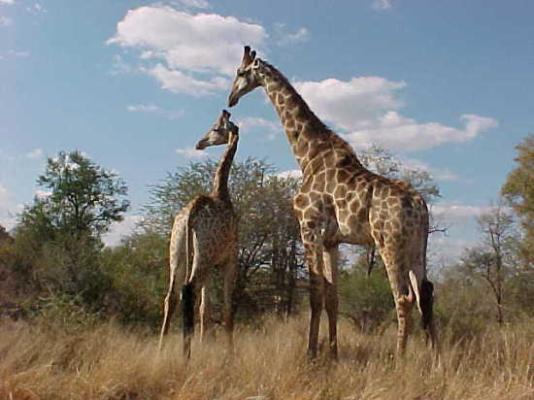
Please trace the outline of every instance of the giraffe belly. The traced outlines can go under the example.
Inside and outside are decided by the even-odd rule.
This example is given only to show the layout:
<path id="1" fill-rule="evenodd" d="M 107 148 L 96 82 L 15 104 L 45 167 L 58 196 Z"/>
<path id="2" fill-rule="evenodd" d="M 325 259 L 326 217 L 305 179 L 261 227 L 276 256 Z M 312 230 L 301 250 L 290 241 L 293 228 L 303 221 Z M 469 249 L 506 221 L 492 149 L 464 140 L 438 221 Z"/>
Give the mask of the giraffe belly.
<path id="1" fill-rule="evenodd" d="M 344 243 L 361 245 L 368 244 L 372 244 L 373 240 L 370 231 L 370 227 L 368 222 L 362 223 L 357 222 L 352 220 L 338 222 L 339 227 L 337 237 L 338 235 L 338 241 Z"/>
<path id="2" fill-rule="evenodd" d="M 364 210 L 360 208 L 352 210 L 348 207 L 339 207 L 339 203 L 336 212 L 336 216 L 338 224 L 338 240 L 343 243 L 356 244 L 360 245 L 373 243 L 370 226 L 368 218 L 368 214 Z"/>

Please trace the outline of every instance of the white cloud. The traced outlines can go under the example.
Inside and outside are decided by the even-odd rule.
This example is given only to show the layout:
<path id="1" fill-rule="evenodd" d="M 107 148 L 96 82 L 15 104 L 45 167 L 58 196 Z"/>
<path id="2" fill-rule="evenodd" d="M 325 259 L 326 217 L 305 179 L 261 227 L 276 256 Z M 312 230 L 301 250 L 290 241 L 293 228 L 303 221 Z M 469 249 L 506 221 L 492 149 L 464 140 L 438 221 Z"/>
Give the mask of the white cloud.
<path id="1" fill-rule="evenodd" d="M 0 15 L 0 27 L 7 27 L 12 25 L 13 23 L 12 19 L 7 17 L 3 16 Z"/>
<path id="2" fill-rule="evenodd" d="M 299 43 L 305 42 L 309 40 L 310 36 L 309 29 L 302 27 L 293 32 L 288 31 L 286 25 L 282 23 L 276 23 L 274 26 L 274 38 L 277 44 L 282 46 Z"/>
<path id="3" fill-rule="evenodd" d="M 5 203 L 7 203 L 10 196 L 6 188 L 0 184 L 0 204 Z"/>
<path id="4" fill-rule="evenodd" d="M 37 159 L 41 158 L 44 154 L 43 150 L 40 148 L 36 148 L 26 154 L 26 157 L 30 159 Z"/>
<path id="5" fill-rule="evenodd" d="M 439 168 L 433 167 L 424 162 L 423 161 L 411 158 L 400 158 L 400 161 L 405 168 L 415 170 L 422 170 L 428 172 L 431 176 L 431 177 L 437 181 L 467 181 L 465 178 L 460 176 L 454 172 L 447 168 Z"/>
<path id="6" fill-rule="evenodd" d="M 126 215 L 123 221 L 113 223 L 110 228 L 110 231 L 104 235 L 102 238 L 106 246 L 112 247 L 116 246 L 120 244 L 122 239 L 133 233 L 136 227 L 143 219 L 143 217 L 138 215 Z"/>
<path id="7" fill-rule="evenodd" d="M 286 178 L 290 177 L 295 178 L 301 178 L 302 176 L 302 171 L 299 169 L 294 169 L 290 170 L 282 171 L 275 175 L 281 178 Z"/>
<path id="8" fill-rule="evenodd" d="M 267 35 L 262 25 L 240 21 L 236 17 L 205 13 L 192 14 L 185 11 L 180 11 L 168 6 L 154 6 L 140 7 L 129 11 L 117 25 L 116 34 L 106 43 L 119 45 L 125 48 L 134 48 L 141 51 L 141 60 L 147 65 L 140 70 L 153 76 L 160 81 L 164 89 L 195 95 L 207 95 L 217 90 L 226 89 L 229 83 L 227 77 L 232 75 L 240 60 L 244 43 L 256 47 L 261 46 Z M 157 62 L 157 65 L 150 65 L 150 62 Z"/>
<path id="9" fill-rule="evenodd" d="M 399 91 L 406 87 L 406 83 L 390 81 L 383 77 L 354 77 L 348 81 L 342 81 L 332 78 L 317 82 L 312 81 L 295 83 L 296 87 L 317 114 L 337 127 L 347 132 L 344 136 L 355 148 L 368 148 L 373 144 L 397 151 L 414 151 L 427 149 L 448 143 L 461 143 L 469 141 L 489 129 L 497 126 L 497 121 L 491 118 L 466 113 L 460 117 L 463 127 L 459 128 L 447 126 L 437 122 L 419 123 L 413 119 L 405 117 L 397 111 L 404 106 L 398 95 Z"/>
<path id="10" fill-rule="evenodd" d="M 130 112 L 145 113 L 160 115 L 168 119 L 173 120 L 180 119 L 183 115 L 183 110 L 177 110 L 173 111 L 164 109 L 156 105 L 152 104 L 137 104 L 135 105 L 129 105 L 125 108 Z"/>
<path id="11" fill-rule="evenodd" d="M 461 143 L 469 141 L 489 129 L 497 126 L 497 121 L 491 118 L 470 114 L 465 114 L 460 117 L 463 127 L 459 128 L 450 127 L 436 122 L 418 123 L 413 119 L 404 117 L 395 111 L 389 111 L 379 119 L 374 127 L 351 132 L 345 136 L 354 147 L 367 147 L 374 143 L 398 151 L 413 151 L 424 150 L 448 143 Z"/>
<path id="12" fill-rule="evenodd" d="M 373 0 L 371 5 L 373 9 L 377 10 L 378 11 L 384 11 L 388 10 L 392 8 L 392 0 Z"/>
<path id="13" fill-rule="evenodd" d="M 144 105 L 145 104 L 141 104 L 137 105 L 129 105 L 126 107 L 129 112 L 157 112 L 161 109 L 159 107 L 152 104 Z"/>
<path id="14" fill-rule="evenodd" d="M 464 253 L 466 248 L 469 248 L 477 244 L 476 240 L 456 237 L 451 235 L 434 234 L 429 237 L 427 256 L 430 265 L 440 267 L 450 265 L 460 260 Z"/>
<path id="15" fill-rule="evenodd" d="M 183 93 L 195 96 L 203 96 L 211 94 L 219 90 L 225 89 L 229 87 L 230 81 L 224 78 L 217 76 L 205 80 L 197 79 L 178 70 L 169 69 L 162 64 L 158 64 L 154 67 L 149 69 L 141 69 L 146 73 L 156 78 L 161 84 L 162 88 L 175 93 Z"/>
<path id="16" fill-rule="evenodd" d="M 348 81 L 343 81 L 333 78 L 317 81 L 296 82 L 295 87 L 306 100 L 314 111 L 327 120 L 335 123 L 338 127 L 347 130 L 368 128 L 375 125 L 377 120 L 389 109 L 399 109 L 402 104 L 395 93 L 407 85 L 403 82 L 394 82 L 381 77 L 371 76 L 364 77 L 355 77 Z"/>
<path id="17" fill-rule="evenodd" d="M 269 140 L 273 140 L 277 135 L 283 132 L 283 130 L 279 122 L 272 121 L 259 117 L 246 117 L 238 121 L 241 133 L 246 133 L 257 130 Z"/>
<path id="18" fill-rule="evenodd" d="M 189 160 L 199 160 L 208 157 L 208 153 L 203 150 L 199 150 L 192 148 L 179 148 L 175 150 L 177 154 Z"/>
<path id="19" fill-rule="evenodd" d="M 51 196 L 52 194 L 52 192 L 50 191 L 36 190 L 35 192 L 35 196 L 40 199 L 45 199 Z"/>
<path id="20" fill-rule="evenodd" d="M 474 219 L 482 214 L 491 211 L 491 206 L 477 206 L 458 203 L 440 203 L 432 206 L 432 212 L 434 216 L 452 223 L 457 223 L 462 224 L 466 222 L 466 220 L 472 219 L 474 222 Z"/>
<path id="21" fill-rule="evenodd" d="M 27 11 L 32 14 L 46 13 L 47 11 L 40 3 L 36 2 L 26 7 L 26 11 Z"/>
<path id="22" fill-rule="evenodd" d="M 210 8 L 210 5 L 208 1 L 204 0 L 173 0 L 175 1 L 170 1 L 169 3 L 176 6 L 182 6 L 188 8 L 206 9 Z"/>
<path id="23" fill-rule="evenodd" d="M 438 222 L 440 226 L 447 229 L 446 234 L 437 233 L 430 235 L 429 246 L 429 257 L 433 265 L 446 265 L 458 261 L 464 253 L 465 249 L 475 246 L 480 240 L 480 234 L 478 230 L 477 217 L 492 210 L 491 206 L 465 204 L 456 202 L 444 202 L 432 205 L 431 210 L 434 220 Z"/>
<path id="24" fill-rule="evenodd" d="M 30 56 L 30 52 L 28 51 L 24 51 L 10 50 L 6 53 L 9 57 L 20 58 L 26 58 Z"/>
<path id="25" fill-rule="evenodd" d="M 0 224 L 8 230 L 12 229 L 15 225 L 17 220 L 17 214 L 22 211 L 23 205 L 16 203 L 14 198 L 11 192 L 5 188 L 1 183 L 0 185 Z"/>
<path id="26" fill-rule="evenodd" d="M 14 0 L 0 0 L 0 4 L 4 4 L 11 5 L 15 3 Z"/>
<path id="27" fill-rule="evenodd" d="M 120 54 L 116 54 L 113 56 L 112 63 L 110 73 L 112 75 L 129 74 L 138 71 L 133 66 L 126 62 Z"/>

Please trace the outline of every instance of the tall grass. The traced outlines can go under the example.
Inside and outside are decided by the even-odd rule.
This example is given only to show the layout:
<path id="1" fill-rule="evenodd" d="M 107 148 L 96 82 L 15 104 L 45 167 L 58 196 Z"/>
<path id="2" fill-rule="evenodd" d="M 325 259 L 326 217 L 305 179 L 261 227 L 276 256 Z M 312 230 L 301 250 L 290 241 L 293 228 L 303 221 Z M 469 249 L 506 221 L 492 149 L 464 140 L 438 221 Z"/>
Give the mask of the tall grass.
<path id="1" fill-rule="evenodd" d="M 534 399 L 534 322 L 498 329 L 489 329 L 470 341 L 454 344 L 443 337 L 440 364 L 436 364 L 420 337 L 411 337 L 405 358 L 394 363 L 394 330 L 386 330 L 383 335 L 364 335 L 357 333 L 349 323 L 340 323 L 340 360 L 335 364 L 324 357 L 312 363 L 305 358 L 307 322 L 303 317 L 285 322 L 269 317 L 259 328 L 241 327 L 236 331 L 235 352 L 231 358 L 226 352 L 224 336 L 215 336 L 203 343 L 194 342 L 192 359 L 186 363 L 181 355 L 181 340 L 179 334 L 170 335 L 161 354 L 157 354 L 157 337 L 151 334 L 127 331 L 112 323 L 81 330 L 65 330 L 53 325 L 17 323 L 3 323 L 0 327 L 0 399 L 225 399 L 385 399 Z"/>

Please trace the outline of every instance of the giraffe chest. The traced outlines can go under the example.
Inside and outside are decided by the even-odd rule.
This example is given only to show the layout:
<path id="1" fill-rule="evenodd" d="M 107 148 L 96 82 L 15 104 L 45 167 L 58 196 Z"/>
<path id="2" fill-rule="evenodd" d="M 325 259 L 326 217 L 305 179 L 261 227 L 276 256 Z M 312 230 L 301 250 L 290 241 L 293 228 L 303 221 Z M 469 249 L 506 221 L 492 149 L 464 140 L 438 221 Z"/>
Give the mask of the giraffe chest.
<path id="1" fill-rule="evenodd" d="M 203 247 L 202 252 L 216 261 L 215 259 L 224 258 L 235 243 L 237 243 L 237 220 L 233 211 L 225 207 L 208 207 L 202 210 L 198 215 L 194 223 L 194 229 L 200 242 Z"/>

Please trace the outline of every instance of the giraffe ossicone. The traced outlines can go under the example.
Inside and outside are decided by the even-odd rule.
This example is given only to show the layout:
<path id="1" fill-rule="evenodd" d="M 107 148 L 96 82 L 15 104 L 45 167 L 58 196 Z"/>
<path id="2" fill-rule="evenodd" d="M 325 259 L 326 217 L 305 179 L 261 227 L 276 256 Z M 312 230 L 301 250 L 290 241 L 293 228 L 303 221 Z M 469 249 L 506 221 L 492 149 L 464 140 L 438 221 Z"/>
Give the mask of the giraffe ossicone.
<path id="1" fill-rule="evenodd" d="M 433 287 L 426 274 L 426 253 L 429 224 L 428 208 L 423 197 L 408 184 L 401 181 L 391 180 L 367 170 L 361 163 L 350 145 L 326 126 L 312 111 L 283 74 L 270 64 L 256 57 L 255 52 L 246 45 L 241 63 L 237 71 L 228 100 L 228 106 L 235 106 L 240 98 L 258 87 L 263 87 L 278 114 L 293 152 L 302 172 L 302 184 L 294 200 L 294 209 L 299 220 L 306 261 L 310 274 L 310 297 L 311 315 L 309 333 L 308 352 L 311 357 L 315 357 L 317 352 L 320 316 L 324 305 L 329 319 L 329 340 L 331 354 L 337 358 L 337 315 L 338 311 L 337 278 L 338 244 L 344 243 L 376 246 L 384 262 L 394 299 L 398 318 L 397 353 L 402 352 L 406 345 L 408 330 L 408 314 L 416 300 L 422 315 L 422 323 L 428 339 L 435 345 L 436 337 L 432 315 Z"/>
<path id="2" fill-rule="evenodd" d="M 191 338 L 194 332 L 195 299 L 200 293 L 200 339 L 204 336 L 207 301 L 207 286 L 211 268 L 218 266 L 222 268 L 224 297 L 223 317 L 230 347 L 232 345 L 233 325 L 232 296 L 237 272 L 238 252 L 238 225 L 228 189 L 228 178 L 239 140 L 239 129 L 230 119 L 230 114 L 224 109 L 213 126 L 196 145 L 196 149 L 205 149 L 206 147 L 227 144 L 227 149 L 223 154 L 213 179 L 212 191 L 208 194 L 197 196 L 184 207 L 175 218 L 170 239 L 169 287 L 164 302 L 164 314 L 159 343 L 160 351 L 164 337 L 168 332 L 170 321 L 178 302 L 176 290 L 176 284 L 182 285 L 181 297 L 183 313 L 184 354 L 190 358 L 191 346 Z"/>

